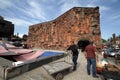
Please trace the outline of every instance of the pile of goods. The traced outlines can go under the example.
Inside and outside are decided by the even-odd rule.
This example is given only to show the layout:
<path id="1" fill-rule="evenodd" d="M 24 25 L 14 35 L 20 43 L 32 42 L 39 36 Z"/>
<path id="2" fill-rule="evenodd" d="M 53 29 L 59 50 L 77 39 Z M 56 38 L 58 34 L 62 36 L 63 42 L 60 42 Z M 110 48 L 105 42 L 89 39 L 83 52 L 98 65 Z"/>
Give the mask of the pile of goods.
<path id="1" fill-rule="evenodd" d="M 106 64 L 103 68 L 103 72 L 102 73 L 104 77 L 112 79 L 120 79 L 120 66 L 118 66 L 110 64 Z"/>
<path id="2" fill-rule="evenodd" d="M 100 60 L 102 61 L 97 62 L 97 73 L 101 74 L 103 70 L 103 68 L 107 63 L 108 65 L 108 61 L 105 59 Z"/>
<path id="3" fill-rule="evenodd" d="M 115 73 L 120 74 L 120 66 L 113 65 L 109 64 L 106 64 L 103 69 L 106 71 L 110 72 L 111 73 Z"/>
<path id="4" fill-rule="evenodd" d="M 103 69 L 103 64 L 101 62 L 97 62 L 97 73 L 101 74 Z"/>

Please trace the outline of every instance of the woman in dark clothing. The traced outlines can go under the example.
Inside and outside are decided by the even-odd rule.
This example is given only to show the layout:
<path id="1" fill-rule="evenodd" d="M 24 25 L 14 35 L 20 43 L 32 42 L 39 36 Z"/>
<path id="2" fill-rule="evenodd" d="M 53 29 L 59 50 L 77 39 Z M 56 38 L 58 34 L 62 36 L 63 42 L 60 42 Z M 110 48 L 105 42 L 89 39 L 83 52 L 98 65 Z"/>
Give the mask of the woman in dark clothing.
<path id="1" fill-rule="evenodd" d="M 77 65 L 77 61 L 79 52 L 78 51 L 78 46 L 73 42 L 75 41 L 71 41 L 71 43 L 68 49 L 66 50 L 71 50 L 72 52 L 72 60 L 74 64 L 74 66 L 73 70 L 76 70 Z"/>

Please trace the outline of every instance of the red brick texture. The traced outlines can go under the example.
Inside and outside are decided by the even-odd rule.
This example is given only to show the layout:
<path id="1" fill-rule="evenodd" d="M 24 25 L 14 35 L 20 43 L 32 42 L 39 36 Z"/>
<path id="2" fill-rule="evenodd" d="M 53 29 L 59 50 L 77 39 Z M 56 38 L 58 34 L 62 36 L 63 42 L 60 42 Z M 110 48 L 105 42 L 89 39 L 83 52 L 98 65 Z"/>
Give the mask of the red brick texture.
<path id="1" fill-rule="evenodd" d="M 84 40 L 94 41 L 97 47 L 100 47 L 101 43 L 101 37 L 100 24 L 100 20 L 99 7 L 86 8 L 84 7 L 74 7 L 57 18 L 51 21 L 38 24 L 33 25 L 29 27 L 28 41 L 27 39 L 27 41 L 30 46 L 30 44 L 33 45 L 35 47 L 39 48 L 50 49 L 65 50 L 68 46 L 70 41 L 75 41 L 76 44 L 79 40 L 81 40 L 86 39 Z"/>

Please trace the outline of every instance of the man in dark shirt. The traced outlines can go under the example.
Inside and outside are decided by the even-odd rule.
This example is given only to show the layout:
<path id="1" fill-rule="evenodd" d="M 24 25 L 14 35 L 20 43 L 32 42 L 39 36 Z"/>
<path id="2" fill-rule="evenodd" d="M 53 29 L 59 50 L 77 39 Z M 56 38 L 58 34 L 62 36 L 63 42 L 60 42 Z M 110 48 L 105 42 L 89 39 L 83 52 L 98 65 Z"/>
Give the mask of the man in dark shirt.
<path id="1" fill-rule="evenodd" d="M 91 66 L 92 64 L 92 73 L 93 77 L 99 77 L 95 74 L 97 74 L 96 65 L 96 59 L 98 58 L 97 55 L 97 49 L 96 49 L 94 45 L 93 47 L 93 42 L 89 42 L 91 43 L 87 46 L 86 45 L 85 52 L 85 56 L 87 60 L 87 72 L 89 76 L 90 74 L 91 70 L 90 72 Z"/>
<path id="2" fill-rule="evenodd" d="M 66 50 L 71 50 L 72 52 L 72 60 L 74 64 L 74 66 L 73 70 L 76 70 L 77 65 L 77 61 L 79 52 L 78 51 L 78 46 L 73 42 L 75 41 L 71 41 L 70 44 L 69 48 Z"/>

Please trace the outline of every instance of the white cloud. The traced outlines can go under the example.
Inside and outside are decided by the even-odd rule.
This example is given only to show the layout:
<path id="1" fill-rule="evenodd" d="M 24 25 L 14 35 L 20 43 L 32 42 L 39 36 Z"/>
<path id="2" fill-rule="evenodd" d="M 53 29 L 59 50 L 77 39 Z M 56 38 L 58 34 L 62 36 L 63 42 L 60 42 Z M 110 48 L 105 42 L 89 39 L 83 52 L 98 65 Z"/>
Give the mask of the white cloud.
<path id="1" fill-rule="evenodd" d="M 98 2 L 101 2 L 97 0 L 93 0 L 83 1 L 76 0 L 72 1 L 64 0 L 64 3 L 61 8 L 61 13 L 62 13 L 68 10 L 73 7 L 94 7 L 99 6 L 100 8 L 101 13 L 102 11 L 106 11 L 110 9 L 110 8 L 99 4 Z M 98 4 L 97 5 L 97 3 L 98 3 Z"/>
<path id="2" fill-rule="evenodd" d="M 111 17 L 111 20 L 120 19 L 120 13 L 118 14 L 116 14 Z"/>
<path id="3" fill-rule="evenodd" d="M 13 5 L 13 3 L 9 0 L 0 0 L 0 8 L 3 9 L 7 8 Z"/>
<path id="4" fill-rule="evenodd" d="M 28 8 L 26 12 L 28 14 L 34 18 L 43 19 L 41 20 L 47 21 L 46 17 L 44 16 L 46 16 L 44 11 L 44 7 L 41 6 L 41 5 L 34 1 L 29 1 L 28 3 L 31 7 Z"/>
<path id="5" fill-rule="evenodd" d="M 98 0 L 92 0 L 88 1 L 88 2 L 87 6 L 95 4 Z"/>
<path id="6" fill-rule="evenodd" d="M 100 6 L 100 10 L 102 11 L 106 11 L 111 9 L 110 8 L 105 6 Z"/>
<path id="7" fill-rule="evenodd" d="M 88 4 L 90 5 L 85 6 L 88 7 L 96 7 L 96 5 Z"/>
<path id="8" fill-rule="evenodd" d="M 22 38 L 24 34 L 19 33 L 18 35 L 21 39 Z"/>
<path id="9" fill-rule="evenodd" d="M 116 2 L 120 0 L 118 0 L 109 0 L 112 2 Z"/>
<path id="10" fill-rule="evenodd" d="M 93 1 L 89 1 L 89 3 L 85 6 L 90 7 L 94 7 L 99 6 L 101 12 L 104 11 L 106 11 L 110 9 L 110 8 L 106 6 L 100 5 L 101 1 L 95 0 L 91 0 Z"/>
<path id="11" fill-rule="evenodd" d="M 44 11 L 44 7 L 38 2 L 34 0 L 28 0 L 26 3 L 27 5 L 24 4 L 23 6 L 19 6 L 16 4 L 13 5 L 13 8 L 15 8 L 16 12 L 21 12 L 21 14 L 18 13 L 19 15 L 24 14 L 25 17 L 27 17 L 29 16 L 29 18 L 38 19 L 45 21 L 47 21 L 46 14 L 45 13 L 47 12 Z M 25 16 L 25 15 L 26 15 L 27 16 Z"/>
<path id="12" fill-rule="evenodd" d="M 99 17 L 101 17 L 105 14 L 106 14 L 107 11 L 110 10 L 110 7 L 105 6 L 101 5 L 93 5 L 95 4 L 91 5 L 90 4 L 86 6 L 89 7 L 94 7 L 98 6 L 99 8 L 99 9 L 101 16 Z"/>
<path id="13" fill-rule="evenodd" d="M 110 8 L 105 6 L 93 4 L 88 4 L 87 7 L 94 7 L 99 6 L 100 10 L 103 11 L 109 10 Z"/>
<path id="14" fill-rule="evenodd" d="M 63 13 L 68 10 L 74 7 L 76 7 L 80 6 L 80 5 L 77 0 L 70 1 L 70 0 L 69 1 L 67 0 L 68 1 L 64 0 L 64 3 L 61 7 L 61 13 Z"/>
<path id="15" fill-rule="evenodd" d="M 14 24 L 16 25 L 14 26 L 22 26 L 20 27 L 24 26 L 23 27 L 27 26 L 27 27 L 33 23 L 30 22 L 22 19 L 14 18 L 5 18 L 10 21 Z"/>

